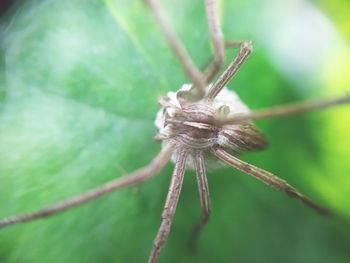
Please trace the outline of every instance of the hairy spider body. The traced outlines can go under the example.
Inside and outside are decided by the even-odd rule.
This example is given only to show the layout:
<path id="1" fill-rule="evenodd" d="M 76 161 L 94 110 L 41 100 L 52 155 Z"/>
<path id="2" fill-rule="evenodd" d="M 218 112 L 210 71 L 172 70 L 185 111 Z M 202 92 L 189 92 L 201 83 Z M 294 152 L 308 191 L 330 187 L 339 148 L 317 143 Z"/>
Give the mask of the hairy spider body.
<path id="1" fill-rule="evenodd" d="M 190 245 L 194 247 L 198 236 L 209 218 L 211 209 L 204 157 L 212 156 L 214 160 L 223 162 L 302 202 L 319 213 L 330 214 L 328 210 L 318 205 L 283 180 L 269 172 L 236 158 L 239 153 L 257 150 L 265 148 L 267 144 L 266 139 L 255 126 L 252 121 L 260 119 L 285 116 L 325 108 L 350 102 L 350 95 L 316 101 L 292 104 L 251 112 L 233 91 L 229 91 L 225 86 L 238 70 L 252 51 L 251 41 L 225 41 L 219 24 L 214 0 L 204 0 L 210 37 L 214 52 L 212 61 L 203 72 L 196 67 L 185 48 L 168 23 L 164 13 L 156 0 L 145 0 L 184 71 L 192 84 L 186 84 L 176 92 L 169 92 L 167 96 L 160 99 L 161 109 L 158 113 L 155 123 L 159 130 L 156 139 L 162 141 L 162 149 L 148 164 L 124 176 L 107 182 L 93 189 L 58 202 L 40 210 L 11 217 L 0 220 L 0 228 L 51 216 L 82 204 L 122 188 L 140 183 L 154 176 L 167 164 L 170 159 L 175 163 L 166 200 L 163 211 L 161 224 L 154 240 L 149 259 L 150 263 L 157 262 L 160 252 L 166 241 L 172 224 L 183 181 L 185 171 L 187 167 L 195 168 L 202 211 L 198 224 L 194 227 L 190 240 Z M 225 47 L 232 47 L 239 48 L 238 54 L 219 77 L 214 81 L 224 63 L 225 57 Z"/>
<path id="2" fill-rule="evenodd" d="M 185 101 L 180 95 L 183 97 L 183 92 L 190 92 L 191 84 L 186 84 L 176 92 L 169 92 L 167 96 L 159 101 L 162 107 L 156 117 L 155 124 L 159 130 L 159 134 L 157 136 L 160 140 L 164 140 L 164 144 L 173 143 L 179 147 L 191 149 L 209 150 L 214 147 L 218 146 L 235 153 L 254 150 L 262 149 L 266 147 L 267 141 L 261 133 L 252 122 L 248 121 L 242 123 L 221 125 L 222 121 L 229 116 L 245 114 L 249 114 L 250 110 L 239 98 L 236 93 L 225 88 L 212 100 L 203 99 L 196 102 Z"/>

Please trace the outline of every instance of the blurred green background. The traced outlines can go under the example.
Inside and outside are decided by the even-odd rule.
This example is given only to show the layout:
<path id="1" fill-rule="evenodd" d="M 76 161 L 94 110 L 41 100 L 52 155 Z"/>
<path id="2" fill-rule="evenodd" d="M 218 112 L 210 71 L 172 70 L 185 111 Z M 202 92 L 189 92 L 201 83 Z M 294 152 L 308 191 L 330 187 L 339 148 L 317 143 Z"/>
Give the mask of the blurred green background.
<path id="1" fill-rule="evenodd" d="M 1 18 L 0 125 L 0 217 L 33 210 L 93 187 L 147 164 L 161 147 L 151 138 L 156 132 L 153 122 L 158 109 L 156 98 L 171 90 L 176 90 L 187 81 L 148 10 L 141 0 L 83 0 L 42 1 L 20 1 Z M 296 201 L 235 170 L 227 168 L 207 173 L 212 201 L 212 216 L 200 239 L 197 254 L 188 253 L 187 241 L 190 231 L 199 218 L 200 206 L 194 172 L 187 172 L 172 230 L 167 244 L 160 257 L 160 262 L 271 262 L 344 263 L 350 261 L 350 139 L 350 106 L 342 106 L 330 110 L 281 119 L 261 121 L 256 123 L 271 143 L 266 151 L 242 155 L 243 159 L 270 171 L 283 178 L 317 201 L 335 212 L 340 219 L 323 218 Z M 254 45 L 254 53 L 229 85 L 253 109 L 295 101 L 339 95 L 350 91 L 350 2 L 346 0 L 266 0 L 228 0 L 218 2 L 225 39 L 251 39 Z M 173 165 L 169 164 L 159 176 L 137 187 L 126 189 L 52 218 L 0 230 L 0 262 L 145 262 L 157 231 Z M 211 56 L 203 1 L 161 1 L 169 19 L 198 65 L 204 65 Z M 230 50 L 227 54 L 227 63 L 235 54 Z"/>

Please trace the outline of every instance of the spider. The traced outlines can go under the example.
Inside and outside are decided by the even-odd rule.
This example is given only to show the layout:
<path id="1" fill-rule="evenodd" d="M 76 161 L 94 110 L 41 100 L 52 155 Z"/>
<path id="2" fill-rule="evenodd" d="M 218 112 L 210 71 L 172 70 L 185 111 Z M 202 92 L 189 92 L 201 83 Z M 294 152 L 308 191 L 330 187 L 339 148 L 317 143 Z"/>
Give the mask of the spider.
<path id="1" fill-rule="evenodd" d="M 197 69 L 184 47 L 169 24 L 163 11 L 156 0 L 145 0 L 181 65 L 191 83 L 184 86 L 177 91 L 159 99 L 159 103 L 161 107 L 156 119 L 156 124 L 159 129 L 156 139 L 162 142 L 162 149 L 156 157 L 147 165 L 123 177 L 108 182 L 94 189 L 57 203 L 35 212 L 9 217 L 0 221 L 0 228 L 51 216 L 122 188 L 140 183 L 154 176 L 172 159 L 175 164 L 162 216 L 161 225 L 155 238 L 148 262 L 157 262 L 161 251 L 169 234 L 181 189 L 185 171 L 188 167 L 195 169 L 198 184 L 202 214 L 200 220 L 192 232 L 190 243 L 194 247 L 203 228 L 208 221 L 210 214 L 210 200 L 204 160 L 208 158 L 214 165 L 219 160 L 245 173 L 290 196 L 299 200 L 321 214 L 332 214 L 327 209 L 315 203 L 283 180 L 264 170 L 237 158 L 238 153 L 262 149 L 267 145 L 264 137 L 251 121 L 260 119 L 285 116 L 324 108 L 350 102 L 350 95 L 336 98 L 293 104 L 251 112 L 238 98 L 235 94 L 224 87 L 228 81 L 235 75 L 252 51 L 251 41 L 224 41 L 217 15 L 215 0 L 205 0 L 205 5 L 210 35 L 214 53 L 212 61 L 203 71 Z M 238 48 L 238 54 L 220 76 L 215 80 L 225 62 L 225 48 Z"/>

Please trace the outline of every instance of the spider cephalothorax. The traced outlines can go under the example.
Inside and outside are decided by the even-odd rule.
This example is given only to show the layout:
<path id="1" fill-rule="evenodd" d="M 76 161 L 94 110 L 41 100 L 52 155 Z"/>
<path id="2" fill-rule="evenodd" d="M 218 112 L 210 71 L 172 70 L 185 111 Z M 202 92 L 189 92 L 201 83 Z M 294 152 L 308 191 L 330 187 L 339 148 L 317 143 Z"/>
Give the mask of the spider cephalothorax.
<path id="1" fill-rule="evenodd" d="M 240 122 L 236 124 L 223 124 L 223 121 L 230 116 L 245 114 L 249 114 L 250 110 L 240 99 L 236 93 L 226 88 L 222 89 L 218 95 L 212 100 L 202 99 L 195 102 L 189 102 L 184 99 L 184 92 L 188 92 L 191 88 L 191 84 L 185 84 L 176 92 L 170 92 L 159 101 L 162 108 L 158 113 L 155 123 L 159 131 L 157 138 L 164 141 L 164 146 L 170 142 L 175 143 L 178 147 L 192 149 L 209 150 L 214 147 L 221 147 L 229 151 L 236 153 L 262 149 L 266 147 L 267 143 L 264 137 L 251 121 Z M 181 98 L 178 97 L 181 93 Z"/>

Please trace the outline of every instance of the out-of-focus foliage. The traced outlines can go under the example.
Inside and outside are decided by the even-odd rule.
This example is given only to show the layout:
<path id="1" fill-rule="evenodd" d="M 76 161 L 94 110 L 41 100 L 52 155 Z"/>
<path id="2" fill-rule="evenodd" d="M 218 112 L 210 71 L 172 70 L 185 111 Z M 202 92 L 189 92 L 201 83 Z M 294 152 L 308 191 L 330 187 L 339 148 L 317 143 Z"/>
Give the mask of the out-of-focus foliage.
<path id="1" fill-rule="evenodd" d="M 313 2 L 329 17 L 333 20 L 337 27 L 337 31 L 344 36 L 344 37 L 348 42 L 349 44 L 350 40 L 350 35 L 349 18 L 350 2 L 345 0 L 314 0 Z"/>
<path id="2" fill-rule="evenodd" d="M 152 17 L 141 0 L 47 1 L 27 1 L 8 14 L 1 33 L 2 59 L 0 74 L 0 217 L 33 210 L 95 186 L 133 170 L 149 162 L 160 147 L 151 137 L 156 133 L 153 122 L 157 108 L 156 98 L 168 91 L 178 89 L 186 80 L 180 67 L 170 51 Z M 260 121 L 258 125 L 270 141 L 270 147 L 266 151 L 242 156 L 242 158 L 275 173 L 334 211 L 340 219 L 323 218 L 297 202 L 230 168 L 209 172 L 208 176 L 212 200 L 212 217 L 200 240 L 197 254 L 189 253 L 186 242 L 192 227 L 199 217 L 200 208 L 194 173 L 188 171 L 169 240 L 161 256 L 161 262 L 348 262 L 350 255 L 350 207 L 348 201 L 350 190 L 350 111 L 348 105 L 336 109 L 277 120 Z M 252 39 L 256 51 L 228 86 L 238 92 L 243 100 L 254 109 L 287 102 L 341 94 L 350 90 L 349 68 L 349 16 L 348 1 L 294 1 L 222 0 L 219 5 L 226 39 Z M 139 186 L 124 190 L 50 219 L 0 230 L 0 262 L 145 262 L 160 222 L 160 215 L 167 191 L 172 165 L 168 166 L 159 176 Z M 170 19 L 198 66 L 207 63 L 211 53 L 207 30 L 203 1 L 169 1 L 161 1 Z M 227 62 L 234 56 L 234 52 L 228 51 Z M 287 39 L 294 34 L 302 38 Z"/>

